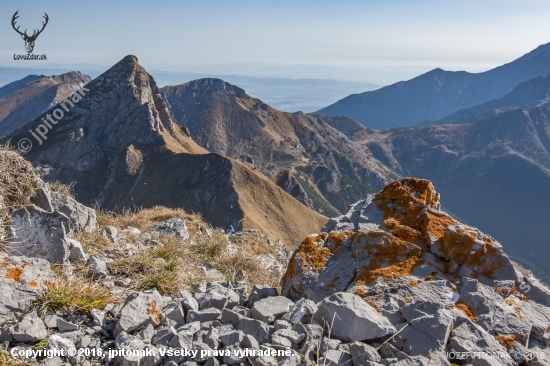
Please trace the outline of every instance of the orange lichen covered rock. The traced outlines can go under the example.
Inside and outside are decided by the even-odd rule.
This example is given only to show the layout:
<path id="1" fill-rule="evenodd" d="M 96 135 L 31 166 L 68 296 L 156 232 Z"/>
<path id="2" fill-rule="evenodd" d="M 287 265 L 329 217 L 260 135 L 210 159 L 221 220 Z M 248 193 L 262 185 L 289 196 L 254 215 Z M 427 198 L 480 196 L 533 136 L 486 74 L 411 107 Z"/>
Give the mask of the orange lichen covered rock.
<path id="1" fill-rule="evenodd" d="M 550 291 L 532 277 L 523 278 L 495 239 L 474 228 L 459 222 L 440 210 L 439 195 L 428 180 L 405 178 L 391 183 L 380 192 L 352 205 L 346 214 L 329 220 L 319 234 L 309 235 L 292 255 L 286 272 L 282 279 L 282 294 L 296 300 L 304 298 L 319 302 L 343 292 L 358 296 L 370 308 L 389 321 L 400 333 L 387 341 L 388 349 L 396 349 L 410 356 L 427 356 L 436 364 L 450 364 L 440 350 L 508 353 L 508 349 L 516 349 L 534 339 L 540 344 L 548 344 L 550 325 Z M 504 365 L 521 364 L 521 359 L 510 359 L 498 360 Z M 476 364 L 472 358 L 464 362 Z"/>
<path id="2" fill-rule="evenodd" d="M 379 281 L 388 282 L 415 275 L 420 279 L 439 277 L 454 281 L 463 277 L 471 277 L 488 284 L 503 280 L 516 281 L 516 271 L 498 242 L 474 228 L 461 224 L 440 210 L 439 195 L 430 181 L 416 178 L 405 178 L 390 183 L 380 192 L 352 205 L 346 214 L 328 221 L 320 234 L 311 235 L 303 241 L 292 257 L 282 281 L 283 293 L 296 298 L 306 296 L 317 301 L 327 294 L 345 290 L 360 293 L 370 293 L 370 287 Z"/>
<path id="3" fill-rule="evenodd" d="M 47 290 L 48 284 L 54 282 L 56 278 L 55 274 L 50 270 L 50 263 L 42 259 L 17 256 L 11 256 L 0 251 L 0 293 L 0 325 L 20 315 L 26 311 L 35 298 Z"/>

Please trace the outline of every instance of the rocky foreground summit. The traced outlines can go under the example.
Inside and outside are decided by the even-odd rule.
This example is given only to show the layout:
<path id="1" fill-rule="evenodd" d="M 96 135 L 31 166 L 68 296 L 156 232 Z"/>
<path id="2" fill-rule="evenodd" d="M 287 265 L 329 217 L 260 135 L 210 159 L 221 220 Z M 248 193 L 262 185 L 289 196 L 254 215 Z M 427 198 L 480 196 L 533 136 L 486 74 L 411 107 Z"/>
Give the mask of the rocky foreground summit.
<path id="1" fill-rule="evenodd" d="M 407 177 L 389 184 L 380 192 L 350 206 L 347 214 L 327 221 L 320 234 L 311 235 L 303 241 L 292 257 L 282 281 L 282 294 L 294 300 L 306 298 L 327 305 L 323 315 L 327 321 L 333 321 L 332 334 L 335 338 L 346 341 L 363 341 L 378 346 L 384 342 L 400 358 L 406 359 L 410 356 L 425 356 L 443 363 L 445 352 L 507 353 L 512 357 L 482 360 L 469 356 L 465 360 L 476 365 L 511 365 L 527 361 L 547 350 L 550 338 L 550 291 L 532 276 L 525 276 L 515 267 L 496 240 L 474 228 L 459 222 L 440 210 L 439 195 L 429 181 Z M 349 304 L 361 309 L 365 323 L 357 327 L 357 312 L 348 313 Z M 376 327 L 367 324 L 376 318 Z"/>

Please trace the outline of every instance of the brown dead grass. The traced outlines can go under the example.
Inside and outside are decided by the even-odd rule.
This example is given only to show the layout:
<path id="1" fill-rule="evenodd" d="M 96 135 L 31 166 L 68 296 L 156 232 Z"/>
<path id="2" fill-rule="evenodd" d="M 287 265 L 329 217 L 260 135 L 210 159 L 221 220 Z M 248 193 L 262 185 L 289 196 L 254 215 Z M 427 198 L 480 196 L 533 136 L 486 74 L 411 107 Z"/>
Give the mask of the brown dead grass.
<path id="1" fill-rule="evenodd" d="M 86 314 L 92 309 L 103 309 L 108 303 L 117 303 L 122 299 L 115 295 L 100 283 L 90 278 L 86 274 L 86 268 L 82 263 L 76 265 L 75 272 L 69 275 L 63 272 L 60 267 L 51 267 L 57 273 L 58 278 L 54 283 L 48 284 L 46 292 L 33 301 L 32 307 L 41 314 L 44 314 L 59 310 L 70 313 L 81 313 Z"/>
<path id="2" fill-rule="evenodd" d="M 190 238 L 185 244 L 178 238 L 162 234 L 156 239 L 161 245 L 148 245 L 144 251 L 128 256 L 120 256 L 107 266 L 115 281 L 127 278 L 131 279 L 131 288 L 138 290 L 146 290 L 155 288 L 162 294 L 176 294 L 183 289 L 190 289 L 203 280 L 212 281 L 200 267 L 208 262 L 219 270 L 227 280 L 234 280 L 237 271 L 242 270 L 247 273 L 250 288 L 255 284 L 266 284 L 278 287 L 278 277 L 273 275 L 258 263 L 256 255 L 269 253 L 274 255 L 274 249 L 268 245 L 260 233 L 247 233 L 236 245 L 236 253 L 230 253 L 227 248 L 229 240 L 221 230 L 214 230 L 196 214 L 189 214 L 182 210 L 158 206 L 153 208 L 136 211 L 126 210 L 121 213 L 97 212 L 99 226 L 115 226 L 121 234 L 124 228 L 129 227 L 138 228 L 145 236 L 149 227 L 175 217 L 179 217 L 186 222 Z M 74 236 L 80 241 L 87 252 L 93 255 L 105 253 L 107 249 L 112 248 L 112 244 L 97 231 L 90 233 L 79 233 Z M 127 242 L 131 243 L 131 239 L 127 237 Z M 211 235 L 206 234 L 211 230 Z"/>
<path id="3" fill-rule="evenodd" d="M 13 358 L 10 353 L 4 350 L 0 349 L 0 365 L 3 366 L 21 366 L 34 365 L 38 365 L 36 362 L 32 361 L 28 361 L 20 359 Z"/>
<path id="4" fill-rule="evenodd" d="M 30 198 L 35 192 L 37 185 L 37 178 L 34 172 L 32 165 L 21 156 L 19 152 L 9 145 L 0 145 L 0 194 L 3 198 L 3 207 L 0 207 L 0 220 L 4 218 L 4 224 L 9 224 L 11 218 L 9 214 L 12 210 L 30 203 Z"/>
<path id="5" fill-rule="evenodd" d="M 57 180 L 50 183 L 49 184 L 50 187 L 52 191 L 65 195 L 70 197 L 75 198 L 74 191 L 74 187 L 75 183 L 74 182 L 70 184 L 65 184 Z"/>

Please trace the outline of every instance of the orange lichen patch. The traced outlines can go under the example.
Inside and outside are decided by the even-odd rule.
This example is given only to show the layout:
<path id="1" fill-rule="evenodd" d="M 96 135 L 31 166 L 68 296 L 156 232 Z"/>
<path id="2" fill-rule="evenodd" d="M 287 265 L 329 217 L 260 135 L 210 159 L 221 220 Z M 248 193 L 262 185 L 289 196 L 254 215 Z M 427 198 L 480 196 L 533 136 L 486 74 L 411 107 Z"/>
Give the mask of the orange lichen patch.
<path id="1" fill-rule="evenodd" d="M 377 306 L 377 305 L 374 300 L 370 300 L 366 301 L 367 303 L 368 304 L 378 312 L 381 312 L 381 308 Z"/>
<path id="2" fill-rule="evenodd" d="M 160 323 L 160 315 L 161 313 L 160 308 L 157 307 L 157 303 L 156 300 L 152 300 L 150 304 L 150 308 L 148 310 L 147 315 L 151 316 L 156 323 Z"/>
<path id="3" fill-rule="evenodd" d="M 498 249 L 493 245 L 493 241 L 489 238 L 475 229 L 465 226 L 454 226 L 452 230 L 447 230 L 444 235 L 441 242 L 441 250 L 447 259 L 455 263 L 474 269 L 473 278 L 477 278 L 480 275 L 491 279 L 496 270 L 504 266 L 500 258 Z"/>
<path id="4" fill-rule="evenodd" d="M 446 228 L 449 226 L 458 224 L 458 222 L 448 216 L 444 213 L 431 210 L 426 210 L 423 214 L 420 222 L 419 229 L 423 234 L 424 238 L 428 244 L 434 239 L 437 240 L 441 239 L 444 235 Z"/>
<path id="5" fill-rule="evenodd" d="M 55 285 L 54 283 L 46 280 L 42 282 L 45 287 L 49 289 L 53 288 Z"/>
<path id="6" fill-rule="evenodd" d="M 510 297 L 506 299 L 505 298 L 505 303 L 510 306 L 512 306 L 516 304 L 516 302 L 514 298 Z"/>
<path id="7" fill-rule="evenodd" d="M 417 281 L 409 281 L 411 282 L 407 283 L 407 286 L 410 287 L 415 287 L 419 284 L 418 283 Z"/>
<path id="8" fill-rule="evenodd" d="M 413 244 L 409 244 L 397 238 L 382 232 L 370 232 L 358 234 L 354 243 L 357 249 L 368 255 L 369 260 L 367 265 L 362 267 L 356 279 L 356 284 L 360 286 L 367 284 L 372 284 L 380 277 L 387 281 L 410 275 L 419 262 L 419 259 L 422 253 L 421 249 Z"/>
<path id="9" fill-rule="evenodd" d="M 472 308 L 461 299 L 452 307 L 454 307 L 458 309 L 464 313 L 471 321 L 475 321 L 477 317 L 477 316 Z"/>
<path id="10" fill-rule="evenodd" d="M 38 281 L 34 280 L 30 280 L 32 281 L 29 281 L 28 285 L 31 287 L 35 288 L 38 287 L 39 283 L 38 285 Z"/>
<path id="11" fill-rule="evenodd" d="M 352 232 L 330 232 L 327 238 L 325 246 L 329 249 L 332 254 L 336 253 L 340 250 L 342 246 L 344 241 L 347 240 L 353 241 L 355 237 L 356 233 Z"/>
<path id="12" fill-rule="evenodd" d="M 521 313 L 520 307 L 516 306 L 515 305 L 514 310 L 515 314 L 520 318 L 522 318 Z"/>
<path id="13" fill-rule="evenodd" d="M 433 281 L 435 278 L 435 274 L 431 274 L 431 275 L 426 276 L 424 280 L 427 281 Z"/>
<path id="14" fill-rule="evenodd" d="M 516 295 L 517 297 L 523 301 L 525 301 L 529 300 L 528 296 L 525 295 L 525 294 L 518 292 Z"/>
<path id="15" fill-rule="evenodd" d="M 416 178 L 405 178 L 393 182 L 389 184 L 380 192 L 373 199 L 378 202 L 378 208 L 384 212 L 384 219 L 394 219 L 405 225 L 416 228 L 421 220 L 419 216 L 424 209 L 428 207 L 435 208 L 439 201 L 439 197 L 430 181 Z"/>
<path id="16" fill-rule="evenodd" d="M 327 286 L 326 284 L 326 289 L 331 290 L 335 288 L 336 284 L 336 283 L 340 278 L 339 276 L 335 276 L 332 280 Z"/>
<path id="17" fill-rule="evenodd" d="M 424 236 L 421 232 L 410 227 L 401 225 L 390 231 L 392 235 L 404 241 L 415 243 L 425 243 Z"/>
<path id="18" fill-rule="evenodd" d="M 8 265 L 8 258 L 10 257 L 5 256 L 7 257 L 3 257 L 1 261 L 2 266 L 4 266 L 4 267 Z"/>
<path id="19" fill-rule="evenodd" d="M 499 293 L 504 296 L 507 296 L 508 294 L 508 290 L 506 288 L 502 287 L 498 287 L 497 286 L 496 291 Z"/>
<path id="20" fill-rule="evenodd" d="M 394 229 L 401 225 L 399 221 L 393 218 L 391 218 L 384 220 L 382 223 L 382 225 L 388 229 Z"/>
<path id="21" fill-rule="evenodd" d="M 403 297 L 402 300 L 403 301 L 407 303 L 408 303 L 412 300 L 411 299 L 410 297 Z"/>
<path id="22" fill-rule="evenodd" d="M 323 269 L 326 265 L 331 254 L 331 250 L 323 246 L 326 236 L 321 234 L 319 235 L 310 235 L 301 243 L 298 249 L 298 256 L 300 260 L 300 265 L 304 268 L 308 268 L 317 272 Z"/>
<path id="23" fill-rule="evenodd" d="M 495 338 L 500 344 L 508 349 L 511 349 L 515 347 L 516 340 L 516 336 L 514 335 L 503 335 L 499 336 L 495 336 Z"/>
<path id="24" fill-rule="evenodd" d="M 354 292 L 354 294 L 361 297 L 365 297 L 370 295 L 369 291 L 368 293 L 364 288 L 357 288 Z"/>
<path id="25" fill-rule="evenodd" d="M 16 282 L 20 282 L 24 270 L 15 266 L 8 270 L 5 276 L 7 278 L 12 280 Z"/>

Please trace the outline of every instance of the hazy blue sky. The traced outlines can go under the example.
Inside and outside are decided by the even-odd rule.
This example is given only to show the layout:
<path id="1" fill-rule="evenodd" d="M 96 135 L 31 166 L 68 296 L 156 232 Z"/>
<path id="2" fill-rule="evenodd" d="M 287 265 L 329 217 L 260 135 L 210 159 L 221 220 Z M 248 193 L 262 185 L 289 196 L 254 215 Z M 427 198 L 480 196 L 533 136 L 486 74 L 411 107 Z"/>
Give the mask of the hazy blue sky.
<path id="1" fill-rule="evenodd" d="M 23 41 L 11 28 L 10 19 L 17 9 L 20 14 L 19 23 L 22 29 L 40 27 L 43 11 L 49 14 L 50 22 L 36 42 L 35 54 L 47 53 L 49 63 L 84 63 L 111 65 L 127 54 L 135 54 L 145 67 L 165 70 L 188 71 L 208 68 L 246 73 L 247 65 L 218 65 L 248 63 L 262 63 L 265 70 L 276 69 L 275 65 L 320 65 L 357 70 L 376 67 L 413 67 L 476 71 L 485 70 L 515 59 L 542 44 L 550 42 L 550 0 L 451 0 L 321 1 L 280 0 L 230 1 L 152 1 L 120 0 L 86 2 L 65 0 L 42 2 L 1 0 L 0 41 L 1 49 L 0 66 L 23 66 L 22 62 L 13 62 L 13 53 L 25 54 Z M 329 78 L 335 69 L 311 67 L 307 73 Z M 250 65 L 249 70 L 255 70 L 259 65 Z"/>

